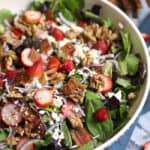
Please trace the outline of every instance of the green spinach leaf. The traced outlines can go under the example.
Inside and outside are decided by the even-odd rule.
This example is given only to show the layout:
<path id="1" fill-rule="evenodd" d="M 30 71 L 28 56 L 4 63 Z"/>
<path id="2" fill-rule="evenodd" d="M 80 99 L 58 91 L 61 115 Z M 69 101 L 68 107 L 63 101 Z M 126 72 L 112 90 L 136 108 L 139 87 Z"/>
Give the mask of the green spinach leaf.
<path id="1" fill-rule="evenodd" d="M 103 103 L 100 101 L 100 97 L 95 93 L 91 91 L 88 90 L 86 93 L 85 105 L 86 113 L 86 125 L 90 133 L 94 136 L 99 136 L 98 138 L 102 141 L 103 141 L 109 137 L 113 134 L 113 123 L 110 117 L 109 118 L 109 119 L 104 122 L 97 122 L 93 117 L 93 113 L 98 109 L 104 107 Z"/>
<path id="2" fill-rule="evenodd" d="M 112 77 L 112 63 L 111 62 L 107 62 L 107 64 L 106 62 L 102 68 L 102 72 L 106 75 Z"/>
<path id="3" fill-rule="evenodd" d="M 5 129 L 0 129 L 0 142 L 1 142 L 5 140 L 7 136 L 7 133 Z"/>
<path id="4" fill-rule="evenodd" d="M 128 74 L 132 76 L 136 74 L 138 70 L 139 63 L 139 59 L 134 55 L 133 54 L 129 54 L 128 56 L 127 54 L 126 61 L 128 70 Z"/>
<path id="5" fill-rule="evenodd" d="M 66 146 L 71 147 L 72 145 L 72 141 L 71 137 L 70 132 L 66 123 L 65 121 L 61 126 L 61 129 L 64 134 L 64 142 Z"/>
<path id="6" fill-rule="evenodd" d="M 124 50 L 125 50 L 126 54 L 128 54 L 130 52 L 131 48 L 131 42 L 130 41 L 128 32 L 123 32 L 123 31 L 119 34 L 121 34 L 122 41 Z"/>
<path id="7" fill-rule="evenodd" d="M 117 78 L 116 83 L 116 84 L 121 86 L 126 89 L 135 89 L 135 86 L 131 84 L 131 81 L 126 79 L 121 78 Z"/>

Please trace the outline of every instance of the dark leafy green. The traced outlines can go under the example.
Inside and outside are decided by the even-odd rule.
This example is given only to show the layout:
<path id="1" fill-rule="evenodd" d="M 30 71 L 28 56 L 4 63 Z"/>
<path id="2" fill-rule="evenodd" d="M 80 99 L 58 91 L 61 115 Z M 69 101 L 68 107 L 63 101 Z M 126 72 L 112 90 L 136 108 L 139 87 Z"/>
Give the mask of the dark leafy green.
<path id="1" fill-rule="evenodd" d="M 6 138 L 8 135 L 6 130 L 4 129 L 0 129 L 0 142 L 3 142 Z"/>
<path id="2" fill-rule="evenodd" d="M 88 143 L 84 145 L 77 149 L 80 150 L 93 150 L 97 143 L 97 141 L 95 140 L 93 140 Z"/>
<path id="3" fill-rule="evenodd" d="M 102 68 L 102 70 L 103 74 L 107 75 L 111 77 L 112 77 L 112 63 L 111 62 L 107 62 L 107 64 L 106 62 Z"/>
<path id="4" fill-rule="evenodd" d="M 86 117 L 86 125 L 90 133 L 94 136 L 99 136 L 98 138 L 102 141 L 103 141 L 110 137 L 113 133 L 113 123 L 110 117 L 104 122 L 98 122 L 94 119 L 93 114 L 97 109 L 104 107 L 103 103 L 101 102 L 100 97 L 97 95 L 98 94 L 91 91 L 89 89 L 86 93 L 85 105 Z"/>
<path id="5" fill-rule="evenodd" d="M 116 83 L 117 85 L 121 86 L 126 89 L 134 89 L 136 87 L 134 86 L 133 86 L 130 80 L 125 79 L 121 78 L 117 78 Z"/>
<path id="6" fill-rule="evenodd" d="M 130 51 L 131 49 L 131 41 L 130 41 L 128 32 L 123 32 L 123 31 L 119 34 L 121 34 L 122 41 L 124 50 L 125 50 L 125 51 L 127 55 Z"/>
<path id="7" fill-rule="evenodd" d="M 4 34 L 5 32 L 5 28 L 3 24 L 5 19 L 11 18 L 13 15 L 10 10 L 4 9 L 0 9 L 0 34 Z"/>
<path id="8" fill-rule="evenodd" d="M 109 17 L 105 18 L 101 18 L 100 16 L 95 14 L 90 11 L 89 11 L 85 10 L 87 11 L 82 11 L 84 17 L 92 20 L 97 22 L 98 23 L 106 25 L 108 28 L 111 28 L 113 25 L 112 21 Z"/>
<path id="9" fill-rule="evenodd" d="M 63 124 L 62 122 L 61 129 L 64 134 L 64 142 L 67 147 L 71 147 L 72 145 L 72 141 L 69 129 L 65 121 Z"/>
<path id="10" fill-rule="evenodd" d="M 52 139 L 51 134 L 46 134 L 43 142 L 42 141 L 40 142 L 35 143 L 35 146 L 37 150 L 42 148 L 43 150 L 45 148 L 51 143 Z"/>
<path id="11" fill-rule="evenodd" d="M 75 21 L 79 19 L 81 15 L 80 16 L 80 11 L 84 6 L 84 0 L 69 0 L 69 3 L 68 0 L 53 0 L 52 3 L 51 7 L 53 12 L 54 12 L 54 14 L 58 15 L 59 12 L 61 12 L 65 18 L 71 21 Z"/>

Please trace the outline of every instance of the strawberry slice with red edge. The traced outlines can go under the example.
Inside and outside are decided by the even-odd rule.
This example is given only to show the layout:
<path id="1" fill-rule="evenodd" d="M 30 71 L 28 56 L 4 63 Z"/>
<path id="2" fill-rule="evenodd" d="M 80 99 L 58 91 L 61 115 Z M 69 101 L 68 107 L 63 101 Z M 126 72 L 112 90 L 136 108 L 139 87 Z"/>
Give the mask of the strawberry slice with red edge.
<path id="1" fill-rule="evenodd" d="M 57 71 L 58 70 L 61 63 L 60 62 L 58 58 L 51 56 L 53 57 L 50 57 L 47 67 L 49 69 L 54 69 L 54 67 Z"/>
<path id="2" fill-rule="evenodd" d="M 45 89 L 40 89 L 35 92 L 34 96 L 34 100 L 37 106 L 43 108 L 51 106 L 53 103 L 53 90 L 49 89 L 47 89 L 43 88 Z"/>
<path id="3" fill-rule="evenodd" d="M 97 110 L 94 114 L 94 118 L 98 121 L 103 122 L 101 121 L 106 121 L 108 118 L 108 112 L 105 108 L 101 108 Z"/>
<path id="4" fill-rule="evenodd" d="M 98 50 L 102 53 L 100 54 L 107 54 L 108 52 L 109 47 L 107 43 L 103 40 L 100 40 L 96 42 L 93 46 L 93 48 Z"/>
<path id="5" fill-rule="evenodd" d="M 55 28 L 52 30 L 52 35 L 53 35 L 56 41 L 60 41 L 64 39 L 64 35 L 63 31 L 59 30 L 61 29 Z"/>
<path id="6" fill-rule="evenodd" d="M 150 34 L 144 33 L 142 33 L 142 35 L 145 41 L 149 41 L 150 39 Z"/>
<path id="7" fill-rule="evenodd" d="M 33 66 L 34 63 L 32 61 L 29 57 L 32 51 L 32 49 L 30 48 L 26 48 L 22 51 L 21 56 L 21 60 L 24 65 L 24 66 L 29 67 Z"/>
<path id="8" fill-rule="evenodd" d="M 11 29 L 14 34 L 20 39 L 21 39 L 21 38 L 24 34 L 21 30 L 15 27 L 11 27 L 13 28 Z"/>
<path id="9" fill-rule="evenodd" d="M 1 116 L 2 120 L 6 125 L 11 126 L 17 126 L 22 120 L 22 115 L 18 108 L 18 106 L 12 103 L 7 103 L 9 104 L 6 104 L 2 107 L 1 112 Z"/>
<path id="10" fill-rule="evenodd" d="M 75 105 L 75 104 L 69 101 L 67 103 L 62 106 L 61 111 L 64 117 L 67 118 L 73 113 L 73 109 Z"/>
<path id="11" fill-rule="evenodd" d="M 30 139 L 26 137 L 22 137 L 22 139 L 21 137 L 18 143 L 17 142 L 16 150 L 21 150 L 24 145 L 25 147 L 25 144 L 31 140 L 32 139 Z M 33 144 L 29 144 L 24 148 L 27 150 L 34 150 L 34 145 Z"/>
<path id="12" fill-rule="evenodd" d="M 6 76 L 8 80 L 14 80 L 18 73 L 18 71 L 16 70 L 6 70 Z"/>
<path id="13" fill-rule="evenodd" d="M 145 143 L 144 146 L 144 150 L 150 150 L 150 141 L 149 141 Z"/>
<path id="14" fill-rule="evenodd" d="M 44 64 L 42 60 L 40 59 L 41 60 L 36 61 L 33 66 L 29 67 L 26 71 L 26 74 L 30 77 L 35 77 L 39 78 L 43 75 L 44 69 Z"/>
<path id="15" fill-rule="evenodd" d="M 101 81 L 102 83 L 99 87 L 99 91 L 103 93 L 107 93 L 111 91 L 112 91 L 113 85 L 112 79 L 108 76 L 103 74 L 99 74 L 95 76 L 96 79 Z"/>
<path id="16" fill-rule="evenodd" d="M 69 73 L 70 72 L 74 69 L 74 64 L 72 60 L 68 59 L 69 60 L 65 60 L 63 64 L 61 65 L 59 70 L 61 71 L 65 71 Z"/>

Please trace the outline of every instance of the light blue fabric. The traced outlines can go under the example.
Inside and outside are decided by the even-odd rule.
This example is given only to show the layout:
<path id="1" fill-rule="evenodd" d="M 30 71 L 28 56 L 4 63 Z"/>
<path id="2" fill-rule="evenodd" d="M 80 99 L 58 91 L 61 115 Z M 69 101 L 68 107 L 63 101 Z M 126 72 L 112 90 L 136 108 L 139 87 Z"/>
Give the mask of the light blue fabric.
<path id="1" fill-rule="evenodd" d="M 145 141 L 150 140 L 150 135 L 149 131 L 150 131 L 150 92 L 149 95 L 147 99 L 147 101 L 141 113 L 135 122 L 131 127 L 125 134 L 124 136 L 123 136 L 116 142 L 110 147 L 109 146 L 108 150 L 141 150 L 143 145 Z M 149 33 L 150 35 L 150 13 L 146 13 L 149 11 L 145 10 L 146 11 L 141 13 L 143 14 L 141 14 L 143 18 L 142 19 L 140 15 L 140 21 L 136 22 L 139 27 L 140 31 L 142 32 Z M 149 125 L 149 130 L 146 130 L 148 129 L 147 125 Z M 150 43 L 146 43 L 149 45 L 150 45 Z"/>

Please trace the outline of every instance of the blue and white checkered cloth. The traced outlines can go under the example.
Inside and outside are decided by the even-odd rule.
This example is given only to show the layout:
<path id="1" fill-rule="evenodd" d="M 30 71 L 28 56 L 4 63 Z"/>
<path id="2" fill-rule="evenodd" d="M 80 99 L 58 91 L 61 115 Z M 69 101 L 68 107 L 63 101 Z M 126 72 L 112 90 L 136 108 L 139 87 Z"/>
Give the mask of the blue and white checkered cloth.
<path id="1" fill-rule="evenodd" d="M 116 142 L 110 147 L 109 146 L 108 150 L 141 150 L 145 142 L 150 141 L 150 92 L 149 95 L 147 99 L 147 101 L 141 113 L 135 122 L 131 127 L 125 134 L 124 136 L 123 136 Z M 139 13 L 140 16 L 138 20 L 134 20 L 136 24 L 139 28 L 141 32 L 149 33 L 150 35 L 150 8 L 145 7 L 144 9 L 139 12 Z M 146 44 L 149 46 L 149 53 L 150 51 L 150 42 Z M 143 4 L 145 0 L 142 0 L 142 2 Z"/>

